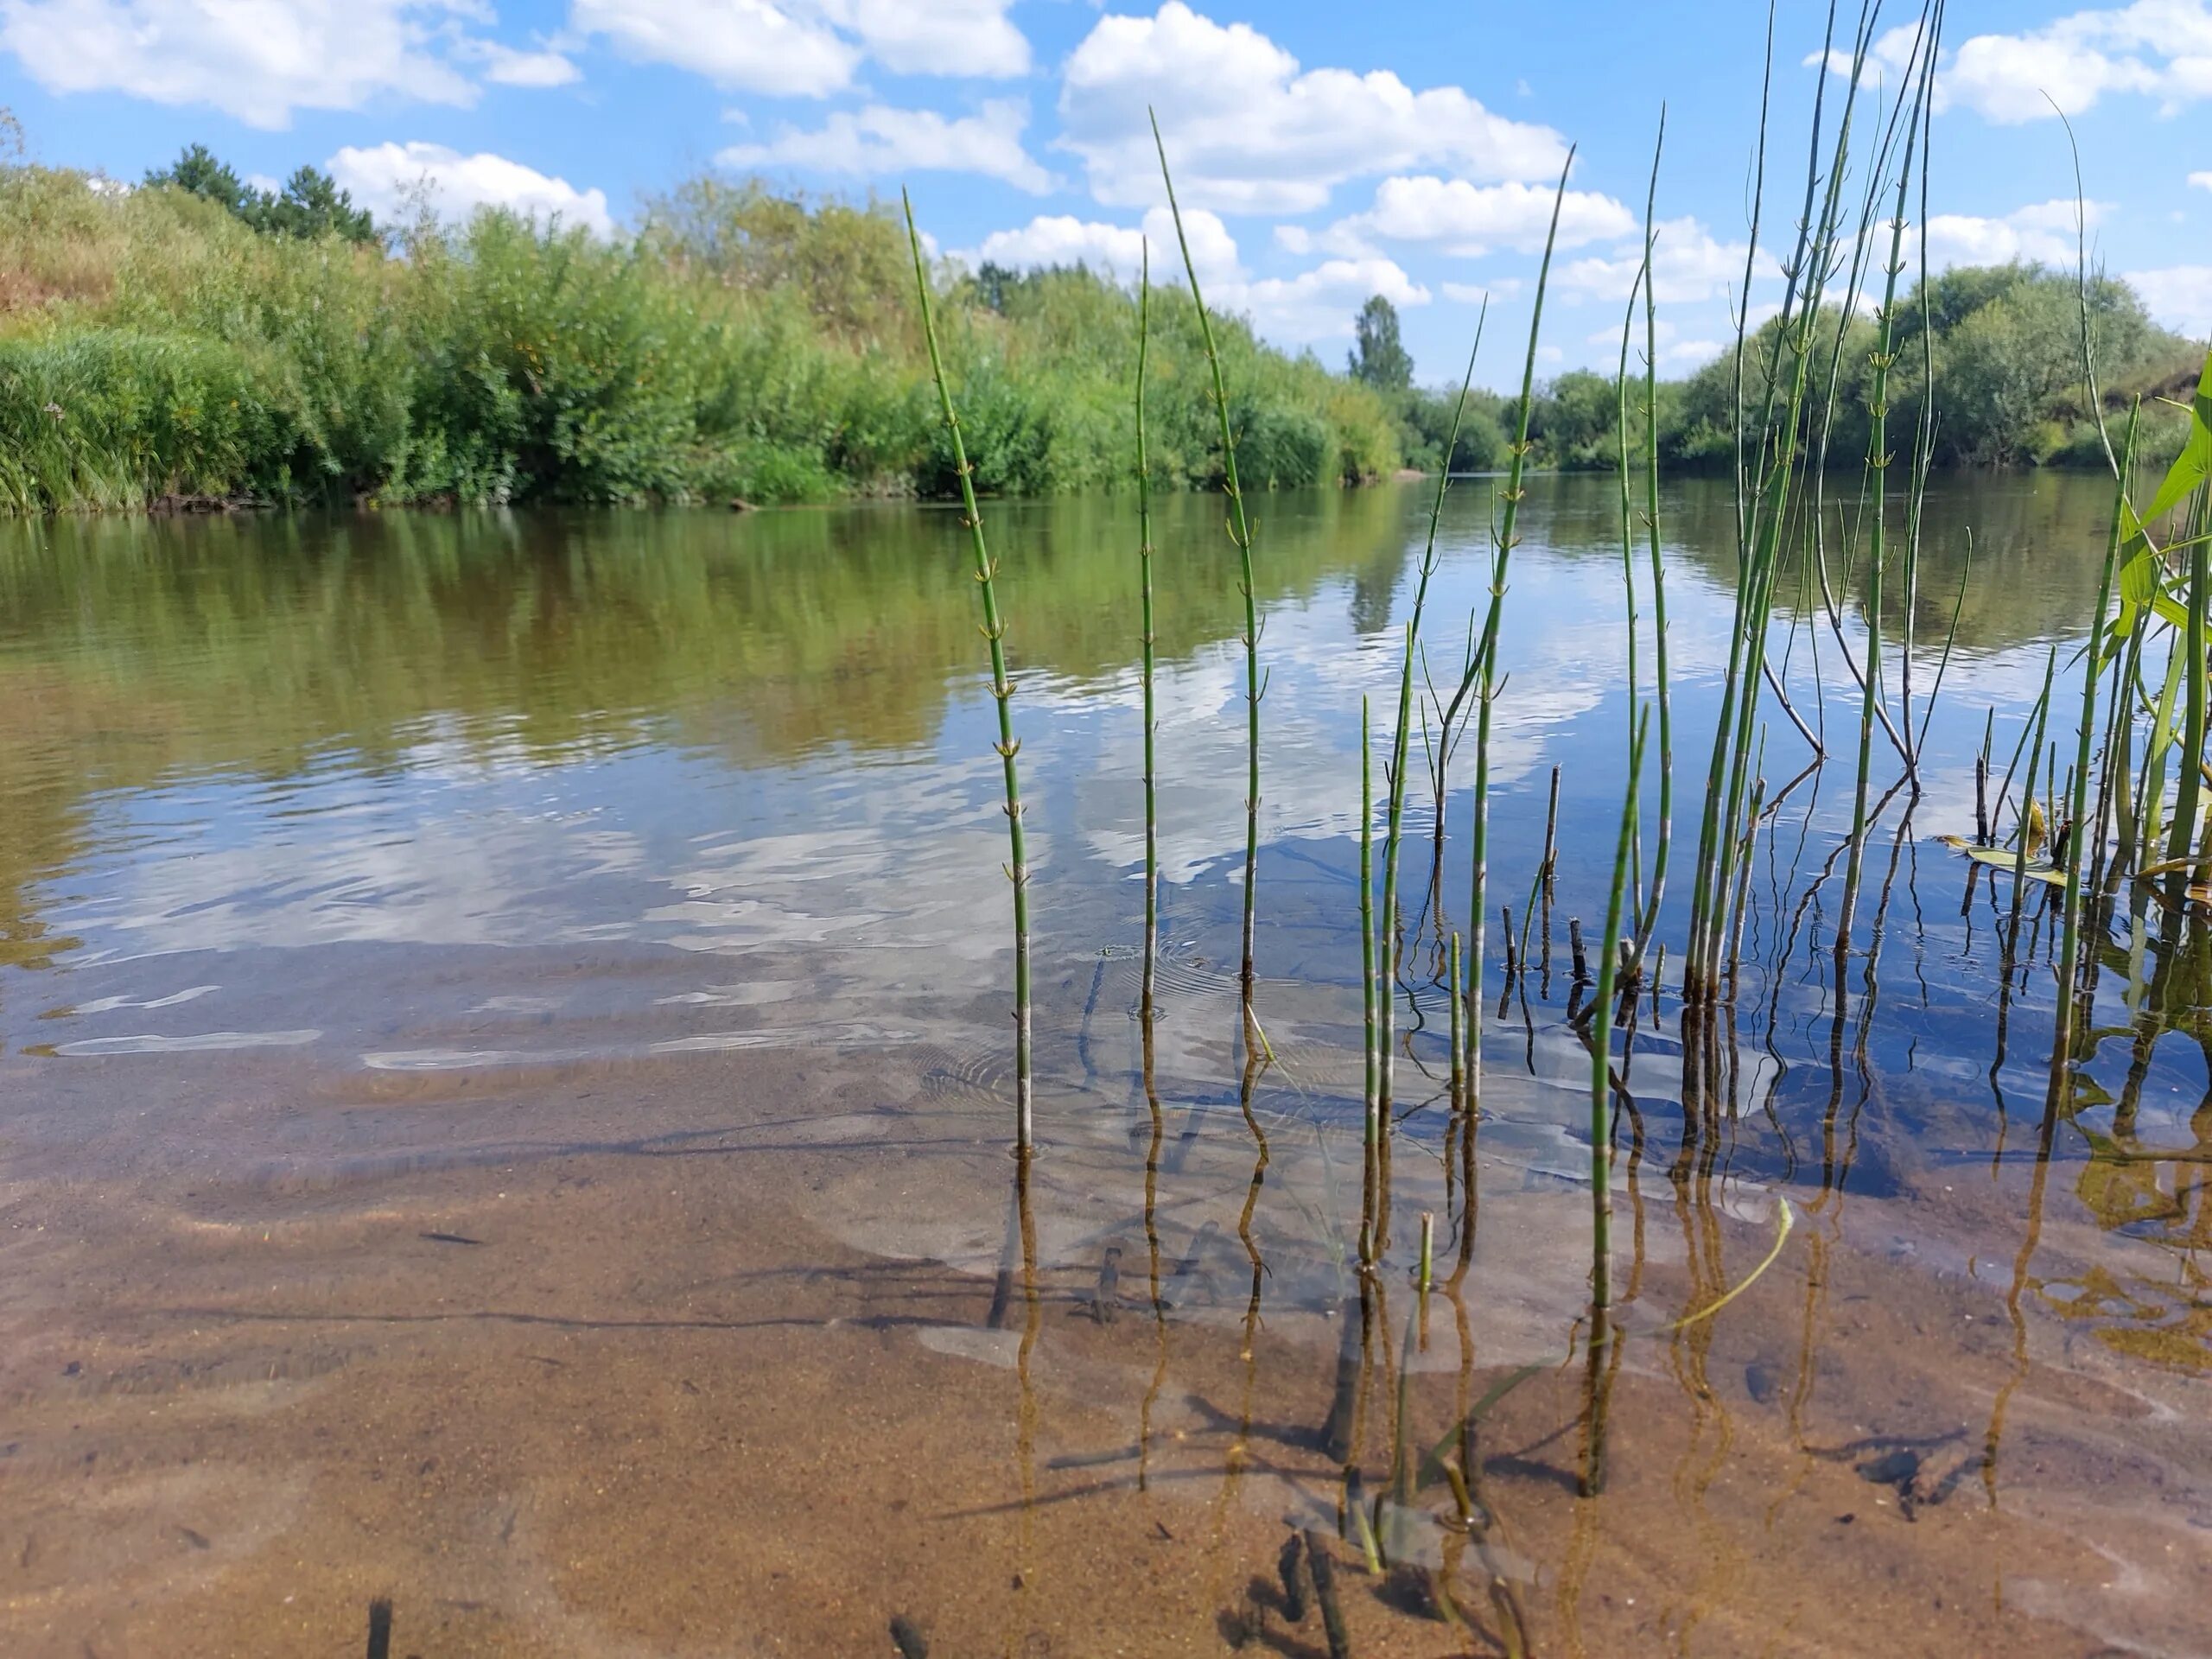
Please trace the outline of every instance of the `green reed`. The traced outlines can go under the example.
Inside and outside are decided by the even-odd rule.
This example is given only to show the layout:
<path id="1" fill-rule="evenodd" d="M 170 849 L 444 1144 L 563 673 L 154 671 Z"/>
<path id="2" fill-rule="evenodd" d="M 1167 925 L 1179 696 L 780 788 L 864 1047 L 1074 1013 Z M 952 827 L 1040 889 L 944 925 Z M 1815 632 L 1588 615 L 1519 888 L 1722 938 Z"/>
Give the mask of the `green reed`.
<path id="1" fill-rule="evenodd" d="M 1141 992 L 1144 1020 L 1148 1028 L 1153 1018 L 1156 969 L 1158 920 L 1158 831 L 1156 779 L 1155 631 L 1148 457 L 1147 452 L 1146 399 L 1149 339 L 1149 244 L 1141 252 L 1138 345 L 1134 402 L 1141 601 L 1141 664 L 1143 736 L 1142 762 L 1145 825 L 1144 928 Z"/>
<path id="2" fill-rule="evenodd" d="M 1668 628 L 1659 503 L 1659 416 L 1657 397 L 1656 285 L 1651 279 L 1655 255 L 1657 187 L 1664 144 L 1666 112 L 1662 105 L 1647 200 L 1643 274 L 1644 318 L 1644 516 L 1652 587 L 1655 692 L 1657 716 L 1659 784 L 1656 830 L 1650 882 L 1636 928 L 1630 976 L 1631 983 L 1640 977 L 1643 958 L 1657 922 L 1666 886 L 1672 841 L 1673 746 Z"/>
<path id="3" fill-rule="evenodd" d="M 902 190 L 920 315 L 941 410 L 959 479 L 965 526 L 969 531 L 983 614 L 982 631 L 989 648 L 991 692 L 997 704 L 999 738 L 994 747 L 1001 760 L 1009 842 L 1008 877 L 1012 884 L 1015 963 L 1015 1020 L 1016 1147 L 1026 1158 L 1033 1144 L 1031 955 L 1027 901 L 1028 875 L 1017 765 L 1020 744 L 1014 734 L 1010 707 L 1013 688 L 1008 676 L 1004 644 L 1005 627 L 995 590 L 996 563 L 988 551 L 969 462 L 933 321 L 928 273 L 910 200 Z"/>
<path id="4" fill-rule="evenodd" d="M 1381 1129 L 1380 1041 L 1374 904 L 1370 709 L 1370 699 L 1363 696 L 1361 711 L 1359 835 L 1359 876 L 1365 1077 L 1363 1118 L 1363 1186 L 1362 1261 L 1370 1261 L 1373 1239 L 1370 1221 L 1375 1203 L 1374 1183 Z"/>
<path id="5" fill-rule="evenodd" d="M 2069 807 L 2070 835 L 2063 859 L 2065 879 L 2057 1029 L 2053 1055 L 2062 1058 L 2071 1054 L 2076 1008 L 2083 867 L 2089 854 L 2084 826 L 2101 655 L 2107 613 L 2120 556 L 2126 538 L 2126 490 L 2132 470 L 2139 420 L 2139 400 L 2131 413 L 2118 473 L 2113 512 L 2084 663 L 2082 700 Z"/>
<path id="6" fill-rule="evenodd" d="M 1243 1018 L 1248 1043 L 1260 1033 L 1254 1013 L 1256 884 L 1261 779 L 1261 703 L 1265 690 L 1259 666 L 1259 626 L 1253 563 L 1253 536 L 1238 479 L 1236 446 L 1220 358 L 1181 218 L 1155 113 L 1151 121 L 1168 200 L 1210 369 L 1223 452 L 1225 493 L 1230 505 L 1229 531 L 1241 559 L 1240 588 L 1243 601 L 1248 737 L 1247 830 L 1243 898 L 1241 986 Z"/>
<path id="7" fill-rule="evenodd" d="M 1786 531 L 1801 508 L 1803 482 L 1799 469 L 1807 415 L 1813 410 L 1812 366 L 1834 309 L 1823 303 L 1845 247 L 1864 240 L 1872 226 L 1847 229 L 1842 193 L 1853 156 L 1853 119 L 1871 51 L 1878 8 L 1867 0 L 1856 27 L 1843 105 L 1825 156 L 1827 75 L 1816 92 L 1797 240 L 1785 271 L 1785 296 L 1766 351 L 1766 394 L 1753 436 L 1739 432 L 1739 574 L 1731 649 L 1714 733 L 1694 876 L 1689 939 L 1683 971 L 1684 998 L 1698 1005 L 1716 998 L 1735 891 L 1736 827 L 1752 780 L 1751 745 L 1758 728 L 1761 684 L 1772 677 L 1764 652 Z M 1912 67 L 1934 52 L 1933 7 L 1923 12 Z M 1747 313 L 1738 316 L 1738 353 L 1749 353 L 1752 343 Z M 1849 308 L 1832 326 L 1847 327 Z"/>
<path id="8" fill-rule="evenodd" d="M 1389 793 L 1383 855 L 1382 896 L 1377 925 L 1376 1011 L 1378 1049 L 1377 1112 L 1387 1121 L 1393 1093 L 1395 988 L 1399 976 L 1398 880 L 1405 804 L 1408 785 L 1410 721 L 1414 699 L 1414 670 L 1430 582 L 1438 564 L 1438 533 L 1450 478 L 1450 458 L 1457 443 L 1488 308 L 1484 301 L 1455 408 L 1432 504 L 1423 554 L 1417 572 L 1414 605 L 1406 630 L 1395 729 L 1385 782 Z"/>
<path id="9" fill-rule="evenodd" d="M 1496 671 L 1497 644 L 1512 551 L 1517 542 L 1518 515 L 1522 503 L 1543 307 L 1573 152 L 1571 149 L 1557 187 L 1535 289 L 1514 438 L 1509 448 L 1509 466 L 1492 530 L 1493 556 L 1489 601 L 1478 639 L 1471 646 L 1463 677 L 1443 721 L 1447 734 L 1459 710 L 1471 694 L 1477 734 L 1475 786 L 1471 836 L 1472 872 L 1469 949 L 1465 955 L 1465 1074 L 1470 1110 L 1478 1107 L 1481 1085 L 1482 982 L 1485 950 L 1490 743 L 1497 683 Z"/>
<path id="10" fill-rule="evenodd" d="M 1650 712 L 1648 707 L 1639 717 L 1634 735 L 1590 1022 L 1592 1063 L 1590 1110 L 1592 1217 L 1592 1249 L 1590 1351 L 1592 1365 L 1612 1337 L 1608 1325 L 1612 1300 L 1611 1270 L 1612 1204 L 1611 1183 L 1611 1113 L 1614 1084 L 1611 1063 L 1611 1036 L 1617 1013 L 1615 1005 L 1630 871 L 1639 825 L 1638 794 Z M 1590 1465 L 1584 1477 L 1585 1491 L 1594 1491 L 1601 1482 L 1599 1440 L 1593 1432 Z"/>
<path id="11" fill-rule="evenodd" d="M 1913 112 L 1908 122 L 1902 162 L 1898 169 L 1883 296 L 1878 313 L 1878 343 L 1872 354 L 1866 512 L 1870 541 L 1866 605 L 1866 654 L 1854 791 L 1853 816 L 1847 859 L 1847 873 L 1836 933 L 1839 958 L 1847 951 L 1862 876 L 1868 817 L 1874 726 L 1882 696 L 1883 583 L 1887 551 L 1888 476 L 1893 458 L 1889 449 L 1888 402 L 1889 375 L 1896 359 L 1896 327 L 1899 276 L 1905 268 L 1904 240 L 1907 225 L 1906 211 L 1921 126 L 1920 111 L 1931 99 L 1934 56 L 1931 49 L 1922 66 Z M 1909 664 L 1909 639 L 1903 658 Z M 1910 730 L 1909 705 L 1904 714 Z"/>

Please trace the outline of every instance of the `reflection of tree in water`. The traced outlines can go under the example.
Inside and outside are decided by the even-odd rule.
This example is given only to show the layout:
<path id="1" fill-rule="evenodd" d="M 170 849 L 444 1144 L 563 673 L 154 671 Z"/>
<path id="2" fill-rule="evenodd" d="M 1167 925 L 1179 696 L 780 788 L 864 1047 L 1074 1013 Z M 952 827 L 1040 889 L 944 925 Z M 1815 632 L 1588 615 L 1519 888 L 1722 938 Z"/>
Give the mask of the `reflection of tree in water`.
<path id="1" fill-rule="evenodd" d="M 2105 1344 L 2132 1357 L 2196 1371 L 2212 1370 L 2212 1283 L 2200 1255 L 2212 1245 L 2212 934 L 2197 906 L 2177 903 L 2178 893 L 2153 893 L 2139 885 L 2124 920 L 2128 931 L 2101 944 L 2097 968 L 2122 980 L 2122 998 L 2135 1012 L 2126 1031 L 2127 1070 L 2115 1095 L 2083 1071 L 2060 1107 L 2086 1153 L 2074 1193 L 2103 1232 L 2158 1249 L 2170 1266 L 2156 1277 L 2139 1270 L 2131 1251 L 2118 1269 L 2098 1262 L 2073 1275 L 2035 1281 L 2039 1297 L 2069 1322 L 2088 1325 Z M 2154 1076 L 2172 1068 L 2158 1052 L 2178 1040 L 2186 1057 L 2183 1068 L 2201 1094 L 2186 1125 L 2190 1145 L 2146 1140 L 2140 1126 L 2145 1094 Z M 2089 1034 L 2082 1059 L 2094 1058 L 2095 1033 Z M 2188 1085 L 2180 1076 L 2167 1083 L 2173 1093 Z"/>
<path id="2" fill-rule="evenodd" d="M 1959 606 L 1958 651 L 1992 653 L 2048 637 L 2056 626 L 2075 626 L 2094 604 L 2111 505 L 2111 486 L 2091 474 L 1961 474 L 1933 480 L 1924 507 L 1913 635 L 1920 650 L 1939 652 L 1955 605 Z M 1735 507 L 1726 480 L 1684 477 L 1663 486 L 1661 508 L 1670 569 L 1687 569 L 1727 591 L 1737 578 Z M 1618 485 L 1582 477 L 1554 476 L 1529 482 L 1530 543 L 1570 557 L 1619 561 L 1618 499 L 1608 514 L 1605 493 Z M 1777 586 L 1777 612 L 1782 620 L 1819 611 L 1818 590 L 1794 564 Z M 1885 634 L 1902 639 L 1905 595 L 1893 582 L 1885 593 Z M 1846 557 L 1832 549 L 1830 580 L 1855 610 L 1861 582 L 1844 581 Z"/>
<path id="3" fill-rule="evenodd" d="M 933 740 L 950 703 L 975 683 L 973 587 L 954 512 L 887 507 L 732 518 L 698 512 L 71 520 L 10 527 L 0 547 L 0 766 L 11 828 L 0 858 L 0 940 L 7 961 L 37 962 L 53 949 L 20 895 L 28 884 L 67 865 L 84 844 L 88 790 L 142 787 L 174 774 L 219 771 L 271 779 L 296 776 L 335 747 L 372 769 L 392 766 L 431 736 L 478 758 L 633 741 L 657 727 L 753 766 L 842 745 L 864 750 L 917 748 Z M 1017 671 L 1088 681 L 1121 672 L 1136 652 L 1135 506 L 1109 499 L 1006 507 L 1003 556 Z M 1404 492 L 1335 492 L 1267 497 L 1262 599 L 1302 597 L 1350 569 L 1396 570 L 1406 549 Z M 1215 501 L 1172 497 L 1155 508 L 1160 653 L 1170 663 L 1232 638 L 1240 625 L 1236 560 L 1224 556 Z"/>

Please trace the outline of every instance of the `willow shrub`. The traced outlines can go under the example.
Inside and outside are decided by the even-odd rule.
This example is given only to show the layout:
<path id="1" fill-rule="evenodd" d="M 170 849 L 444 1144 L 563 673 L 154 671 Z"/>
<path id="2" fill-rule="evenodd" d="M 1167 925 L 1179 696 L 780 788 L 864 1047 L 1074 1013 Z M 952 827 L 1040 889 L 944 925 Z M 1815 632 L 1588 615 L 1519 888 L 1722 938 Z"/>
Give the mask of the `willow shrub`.
<path id="1" fill-rule="evenodd" d="M 582 231 L 486 212 L 462 227 L 418 225 L 388 247 L 264 235 L 214 205 L 170 189 L 112 190 L 70 173 L 13 167 L 0 175 L 0 505 L 22 511 L 135 505 L 177 493 L 282 502 L 805 500 L 855 493 L 953 494 L 958 483 L 932 404 L 896 223 L 873 205 L 812 204 L 703 180 L 651 207 L 639 235 L 602 243 Z M 1125 389 L 1137 317 L 1132 294 L 1090 271 L 1065 269 L 985 285 L 957 272 L 940 276 L 940 322 L 981 489 L 1036 494 L 1127 486 L 1133 419 Z M 1398 464 L 1397 424 L 1378 396 L 1230 325 L 1220 334 L 1242 443 L 1262 461 L 1254 477 L 1287 486 L 1374 476 Z M 1168 290 L 1155 302 L 1153 478 L 1161 486 L 1207 486 L 1221 474 L 1209 386 L 1188 295 Z"/>

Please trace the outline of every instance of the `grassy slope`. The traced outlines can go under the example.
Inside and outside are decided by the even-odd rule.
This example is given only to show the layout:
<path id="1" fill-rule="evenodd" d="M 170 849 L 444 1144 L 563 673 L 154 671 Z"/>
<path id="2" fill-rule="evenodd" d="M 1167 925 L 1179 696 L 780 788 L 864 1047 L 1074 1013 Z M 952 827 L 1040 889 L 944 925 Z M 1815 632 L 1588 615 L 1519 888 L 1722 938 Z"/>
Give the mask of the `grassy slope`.
<path id="1" fill-rule="evenodd" d="M 953 482 L 900 270 L 898 226 L 874 207 L 803 205 L 702 180 L 655 205 L 640 234 L 611 245 L 488 213 L 457 232 L 418 226 L 393 252 L 260 235 L 213 206 L 165 189 L 104 194 L 68 172 L 17 167 L 0 174 L 0 504 L 19 511 L 140 505 L 166 494 L 247 497 L 268 501 L 797 500 L 855 493 L 947 494 Z M 1003 493 L 1050 493 L 1125 482 L 1127 383 L 1135 352 L 1135 302 L 1115 285 L 1071 270 L 994 285 L 949 278 L 944 329 L 982 486 Z M 1245 454 L 1260 480 L 1288 486 L 1371 476 L 1397 465 L 1397 430 L 1381 397 L 1230 326 L 1224 339 Z M 1166 488 L 1211 482 L 1217 465 L 1196 326 L 1185 296 L 1170 289 L 1155 306 L 1154 472 Z"/>

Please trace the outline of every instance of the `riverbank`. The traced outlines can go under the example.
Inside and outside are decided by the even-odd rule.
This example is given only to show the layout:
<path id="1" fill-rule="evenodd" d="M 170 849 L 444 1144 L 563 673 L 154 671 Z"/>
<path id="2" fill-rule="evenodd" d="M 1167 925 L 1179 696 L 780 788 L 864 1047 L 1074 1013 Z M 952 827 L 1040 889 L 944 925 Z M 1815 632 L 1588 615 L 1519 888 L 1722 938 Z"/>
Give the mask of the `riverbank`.
<path id="1" fill-rule="evenodd" d="M 71 171 L 0 168 L 0 510 L 26 514 L 211 503 L 276 506 L 788 503 L 955 494 L 957 480 L 914 318 L 901 225 L 881 204 L 810 203 L 702 177 L 647 205 L 639 232 L 613 240 L 490 213 L 460 228 L 425 222 L 366 241 L 275 233 L 175 186 L 124 188 Z M 1057 496 L 1129 487 L 1138 296 L 1084 268 L 1024 271 L 940 269 L 940 329 L 980 493 L 1001 497 Z M 1414 468 L 1503 467 L 1512 423 L 1497 394 L 1477 390 L 1452 441 L 1452 397 L 1276 350 L 1235 318 L 1216 321 L 1243 481 L 1254 489 L 1363 482 Z M 2025 266 L 1942 272 L 1933 282 L 1938 466 L 2103 465 L 2103 446 L 2077 376 L 2080 300 L 2073 277 Z M 1219 486 L 1218 425 L 1188 289 L 1166 285 L 1153 293 L 1147 420 L 1152 484 L 1160 492 Z M 2107 410 L 2145 397 L 2144 457 L 2177 448 L 2185 423 L 2156 395 L 2186 382 L 2202 355 L 2154 326 L 2125 284 L 2100 280 L 2091 294 Z M 1601 471 L 1618 465 L 1618 394 L 1608 376 L 1572 371 L 1541 385 L 1529 413 L 1532 465 Z M 1735 453 L 1733 353 L 1657 390 L 1661 461 L 1679 473 L 1726 471 Z M 1863 340 L 1843 352 L 1826 453 L 1853 467 L 1866 452 Z M 1909 429 L 1921 398 L 1922 352 L 1905 340 L 1889 396 L 1893 428 Z M 1750 397 L 1773 342 L 1753 337 Z M 1916 333 L 1917 301 L 1905 306 L 1901 334 Z"/>

